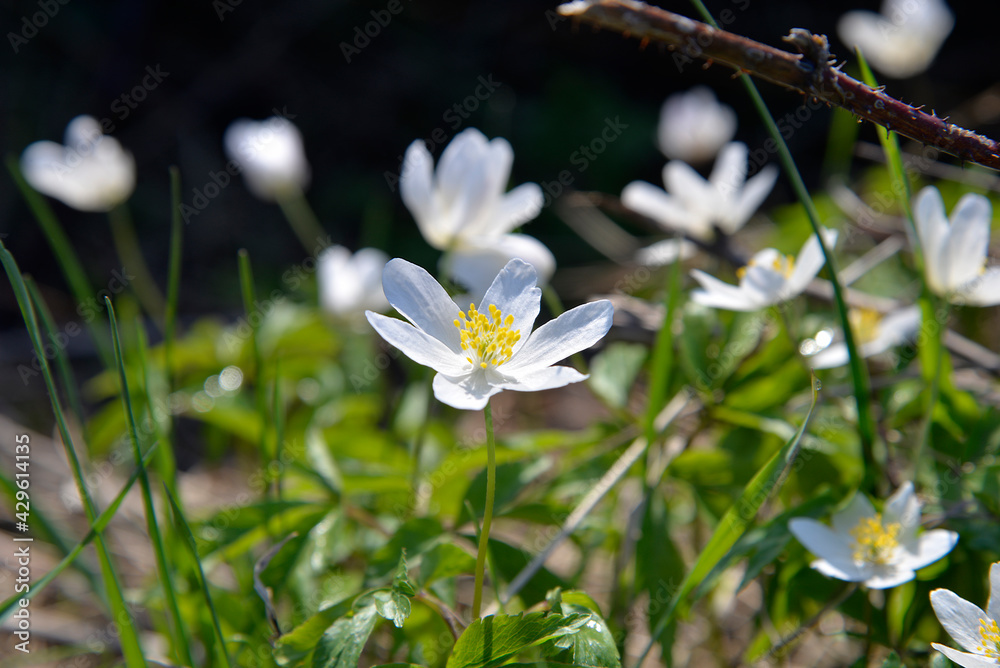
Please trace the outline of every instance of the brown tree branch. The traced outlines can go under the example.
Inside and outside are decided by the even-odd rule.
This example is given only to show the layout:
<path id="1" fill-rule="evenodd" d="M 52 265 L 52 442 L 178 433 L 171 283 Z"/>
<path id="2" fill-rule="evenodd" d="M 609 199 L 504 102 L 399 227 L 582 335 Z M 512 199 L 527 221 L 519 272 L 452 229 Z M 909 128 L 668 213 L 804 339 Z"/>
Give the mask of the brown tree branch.
<path id="1" fill-rule="evenodd" d="M 874 89 L 840 71 L 829 51 L 827 38 L 799 28 L 792 29 L 784 41 L 791 43 L 800 53 L 793 54 L 664 10 L 632 0 L 577 0 L 558 7 L 559 14 L 619 32 L 628 37 L 638 37 L 644 44 L 652 41 L 662 43 L 686 60 L 698 59 L 725 64 L 739 71 L 808 95 L 828 104 L 841 107 L 864 119 L 965 160 L 1000 170 L 1000 143 L 913 107 L 885 94 L 881 88 Z"/>

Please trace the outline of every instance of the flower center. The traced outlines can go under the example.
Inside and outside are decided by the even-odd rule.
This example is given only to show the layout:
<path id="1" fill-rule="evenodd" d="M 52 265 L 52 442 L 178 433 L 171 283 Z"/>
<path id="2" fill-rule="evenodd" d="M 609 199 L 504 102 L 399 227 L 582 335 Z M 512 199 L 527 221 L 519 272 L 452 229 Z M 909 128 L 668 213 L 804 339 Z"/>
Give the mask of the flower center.
<path id="1" fill-rule="evenodd" d="M 508 361 L 512 355 L 514 346 L 520 339 L 520 330 L 510 330 L 515 318 L 510 314 L 504 318 L 499 308 L 492 304 L 488 307 L 489 315 L 477 311 L 474 304 L 471 303 L 467 313 L 459 311 L 459 319 L 454 320 L 454 325 L 459 329 L 461 338 L 461 348 L 469 354 L 466 358 L 473 365 L 477 364 L 484 369 L 501 365 Z"/>
<path id="2" fill-rule="evenodd" d="M 866 343 L 874 340 L 878 337 L 882 315 L 875 310 L 861 308 L 863 309 L 851 309 L 848 314 L 849 323 L 859 342 Z"/>
<path id="3" fill-rule="evenodd" d="M 770 269 L 787 279 L 791 277 L 795 267 L 795 257 L 792 255 L 778 255 L 772 260 Z M 737 278 L 742 279 L 745 275 L 748 267 L 755 266 L 757 264 L 752 258 L 745 267 L 742 267 L 737 270 Z"/>
<path id="4" fill-rule="evenodd" d="M 876 564 L 885 564 L 889 562 L 893 552 L 898 545 L 898 536 L 902 528 L 901 524 L 896 522 L 883 525 L 881 513 L 874 516 L 861 519 L 855 528 L 850 531 L 855 540 L 853 544 L 853 558 L 858 561 Z"/>
<path id="5" fill-rule="evenodd" d="M 980 628 L 979 630 L 982 641 L 981 645 L 977 647 L 978 651 L 987 657 L 994 659 L 1000 658 L 1000 630 L 996 621 L 992 619 L 986 620 L 980 618 Z"/>

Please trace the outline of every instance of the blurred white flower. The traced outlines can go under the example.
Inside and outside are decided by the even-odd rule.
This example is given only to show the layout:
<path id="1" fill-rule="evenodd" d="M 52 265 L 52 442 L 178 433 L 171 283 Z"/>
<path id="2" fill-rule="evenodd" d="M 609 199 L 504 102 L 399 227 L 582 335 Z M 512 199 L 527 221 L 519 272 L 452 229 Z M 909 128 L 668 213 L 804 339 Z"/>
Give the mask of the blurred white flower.
<path id="1" fill-rule="evenodd" d="M 326 311 L 343 320 L 362 322 L 365 310 L 386 311 L 390 305 L 382 290 L 382 272 L 389 259 L 380 249 L 364 248 L 353 254 L 346 247 L 335 245 L 322 250 L 318 258 L 318 282 L 320 304 Z"/>
<path id="2" fill-rule="evenodd" d="M 680 232 L 705 241 L 713 239 L 715 226 L 728 235 L 741 229 L 771 191 L 777 178 L 777 168 L 769 164 L 747 181 L 747 146 L 739 142 L 732 142 L 724 146 L 707 181 L 686 163 L 677 160 L 668 162 L 663 171 L 663 179 L 667 191 L 643 181 L 632 182 L 624 188 L 621 199 L 625 206 L 652 219 L 667 229 Z"/>
<path id="3" fill-rule="evenodd" d="M 689 259 L 697 253 L 697 246 L 685 239 L 666 239 L 640 249 L 636 253 L 636 261 L 641 264 L 649 266 L 663 266 Z"/>
<path id="4" fill-rule="evenodd" d="M 789 521 L 789 530 L 807 549 L 820 558 L 812 562 L 811 566 L 827 576 L 851 582 L 860 582 L 872 589 L 891 588 L 913 579 L 916 571 L 942 558 L 951 551 L 958 539 L 958 533 L 940 529 L 919 533 L 921 503 L 914 495 L 912 482 L 906 482 L 886 501 L 883 513 L 877 513 L 864 494 L 856 494 L 846 508 L 833 515 L 831 527 L 810 518 L 795 518 Z"/>
<path id="5" fill-rule="evenodd" d="M 533 183 L 523 184 L 505 193 L 513 159 L 512 147 L 502 138 L 489 140 L 478 130 L 469 128 L 456 136 L 445 149 L 435 171 L 432 158 L 422 140 L 414 141 L 406 151 L 400 180 L 401 196 L 427 242 L 439 250 L 450 250 L 487 239 L 497 239 L 538 215 L 544 203 L 541 187 Z"/>
<path id="6" fill-rule="evenodd" d="M 737 116 L 732 108 L 718 102 L 712 90 L 705 86 L 698 86 L 685 93 L 676 93 L 667 98 L 661 109 L 658 130 L 658 142 L 660 150 L 669 158 L 697 164 L 707 162 L 716 156 L 723 145 L 732 140 L 737 126 Z"/>
<path id="7" fill-rule="evenodd" d="M 556 265 L 555 258 L 547 247 L 535 238 L 520 234 L 508 234 L 495 239 L 470 239 L 462 246 L 447 254 L 443 260 L 445 273 L 467 288 L 471 301 L 478 302 L 486 292 L 495 278 L 509 261 L 516 258 L 526 262 L 534 267 L 540 284 L 546 284 L 552 276 Z"/>
<path id="8" fill-rule="evenodd" d="M 108 211 L 127 200 L 133 191 L 135 184 L 135 163 L 131 153 L 123 149 L 116 139 L 102 134 L 98 121 L 91 116 L 80 115 L 71 120 L 65 131 L 65 146 L 49 141 L 34 142 L 25 149 L 21 156 L 20 167 L 27 182 L 35 189 L 81 211 Z"/>
<path id="9" fill-rule="evenodd" d="M 264 201 L 273 201 L 285 195 L 303 191 L 309 184 L 311 171 L 305 155 L 301 133 L 287 118 L 274 116 L 262 121 L 255 121 L 243 118 L 232 122 L 226 130 L 224 136 L 224 146 L 228 157 L 239 165 L 248 188 L 255 196 Z"/>
<path id="10" fill-rule="evenodd" d="M 556 388 L 588 378 L 571 367 L 553 365 L 557 362 L 593 345 L 605 335 L 612 325 L 613 307 L 609 301 L 603 300 L 582 305 L 568 311 L 534 331 L 533 326 L 540 309 L 541 290 L 536 287 L 536 275 L 532 266 L 517 259 L 511 260 L 496 277 L 480 303 L 480 310 L 472 306 L 463 312 L 435 280 L 422 268 L 397 258 L 387 263 L 383 276 L 383 287 L 391 304 L 408 322 L 370 312 L 366 314 L 370 323 L 383 338 L 416 362 L 434 369 L 433 390 L 437 400 L 459 409 L 476 410 L 484 408 L 491 396 L 505 390 L 528 392 Z"/>
<path id="11" fill-rule="evenodd" d="M 987 197 L 970 193 L 963 196 L 955 206 L 949 221 L 939 192 L 934 186 L 927 186 L 914 199 L 914 215 L 916 228 L 924 258 L 926 280 L 931 291 L 955 303 L 983 306 L 1000 304 L 1000 268 L 985 268 L 990 237 L 991 217 L 991 206 Z"/>
<path id="12" fill-rule="evenodd" d="M 920 325 L 921 313 L 919 306 L 909 306 L 884 315 L 868 309 L 852 309 L 848 315 L 859 352 L 863 358 L 872 357 L 913 339 Z M 808 358 L 811 368 L 820 369 L 831 368 L 847 364 L 849 360 L 847 345 L 840 340 Z"/>
<path id="13" fill-rule="evenodd" d="M 995 562 L 990 567 L 990 591 L 986 612 L 947 589 L 939 588 L 929 593 L 932 607 L 941 624 L 953 639 L 969 652 L 964 652 L 936 643 L 931 643 L 932 647 L 957 664 L 966 668 L 981 668 L 1000 665 L 1000 580 L 1000 562 Z"/>
<path id="14" fill-rule="evenodd" d="M 880 14 L 862 10 L 850 11 L 843 15 L 838 23 L 838 32 L 843 42 L 849 46 L 859 48 L 871 66 L 888 76 L 901 79 L 911 77 L 921 73 L 927 69 L 954 26 L 954 16 L 943 0 L 884 0 Z"/>
<path id="15" fill-rule="evenodd" d="M 733 286 L 699 270 L 693 270 L 692 275 L 701 285 L 701 289 L 692 292 L 691 299 L 697 303 L 710 307 L 736 311 L 755 311 L 792 298 L 801 293 L 818 273 L 825 262 L 817 237 L 813 234 L 804 244 L 797 258 L 791 256 L 784 256 L 771 247 L 755 254 L 746 267 L 739 269 L 739 286 Z M 827 249 L 832 249 L 837 240 L 837 230 L 823 229 L 824 239 Z"/>

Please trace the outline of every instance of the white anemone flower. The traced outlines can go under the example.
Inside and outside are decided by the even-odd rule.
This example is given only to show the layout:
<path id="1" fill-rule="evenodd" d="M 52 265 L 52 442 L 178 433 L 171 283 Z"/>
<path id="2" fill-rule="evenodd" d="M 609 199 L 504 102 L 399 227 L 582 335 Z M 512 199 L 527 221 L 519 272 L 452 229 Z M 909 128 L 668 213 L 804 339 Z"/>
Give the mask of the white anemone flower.
<path id="1" fill-rule="evenodd" d="M 496 239 L 537 216 L 543 207 L 542 189 L 535 183 L 525 183 L 505 193 L 513 159 L 513 150 L 504 138 L 489 140 L 478 130 L 469 128 L 456 136 L 445 149 L 435 171 L 432 157 L 421 139 L 413 142 L 406 151 L 400 181 L 401 196 L 427 242 L 439 250 L 452 250 L 478 239 Z"/>
<path id="2" fill-rule="evenodd" d="M 552 365 L 596 343 L 609 331 L 614 309 L 609 301 L 602 300 L 582 305 L 568 311 L 534 331 L 532 327 L 540 309 L 541 290 L 537 287 L 535 270 L 530 264 L 516 259 L 510 261 L 496 277 L 477 309 L 473 304 L 463 312 L 435 280 L 422 268 L 397 258 L 387 264 L 383 274 L 383 288 L 390 303 L 408 322 L 368 312 L 368 321 L 384 339 L 416 362 L 434 369 L 433 389 L 437 400 L 459 409 L 476 410 L 484 408 L 491 396 L 504 390 L 535 391 L 556 388 L 588 378 L 571 367 Z"/>
<path id="3" fill-rule="evenodd" d="M 987 197 L 970 193 L 963 196 L 953 209 L 950 222 L 938 189 L 929 185 L 921 190 L 914 201 L 914 215 L 919 242 L 924 256 L 925 274 L 928 286 L 932 291 L 954 303 L 978 306 L 988 306 L 1000 303 L 1000 268 L 985 268 L 990 237 L 991 205 Z"/>
<path id="4" fill-rule="evenodd" d="M 740 142 L 732 142 L 723 147 L 707 181 L 685 162 L 674 160 L 667 163 L 663 170 L 663 180 L 667 191 L 646 182 L 636 181 L 629 184 L 623 189 L 621 199 L 625 206 L 652 219 L 668 230 L 681 232 L 701 240 L 711 241 L 716 227 L 726 234 L 733 234 L 743 227 L 773 188 L 778 174 L 777 168 L 770 164 L 748 180 L 746 179 L 748 151 L 746 145 Z"/>
<path id="5" fill-rule="evenodd" d="M 864 358 L 871 357 L 913 340 L 919 328 L 922 316 L 919 306 L 908 306 L 884 315 L 869 309 L 852 309 L 848 315 L 859 353 Z M 847 345 L 840 340 L 808 358 L 810 366 L 815 369 L 823 369 L 841 366 L 848 363 L 849 359 Z"/>
<path id="6" fill-rule="evenodd" d="M 707 162 L 716 156 L 723 145 L 732 140 L 737 126 L 736 112 L 729 105 L 720 104 L 711 89 L 705 86 L 697 86 L 689 91 L 670 95 L 661 108 L 658 130 L 658 143 L 660 149 L 666 157 L 690 163 L 700 163 Z"/>
<path id="7" fill-rule="evenodd" d="M 880 14 L 862 10 L 850 11 L 843 15 L 838 23 L 838 32 L 844 44 L 859 48 L 866 59 L 877 70 L 893 78 L 908 78 L 924 72 L 930 65 L 954 26 L 954 15 L 942 0 L 884 0 Z"/>
<path id="8" fill-rule="evenodd" d="M 943 654 L 953 662 L 966 668 L 984 668 L 1000 665 L 1000 590 L 1000 562 L 995 562 L 990 567 L 990 593 L 986 611 L 946 589 L 936 589 L 930 593 L 930 600 L 935 613 L 943 627 L 956 642 L 969 652 L 963 652 L 938 643 L 931 643 L 932 647 Z"/>
<path id="9" fill-rule="evenodd" d="M 255 121 L 244 118 L 232 122 L 226 130 L 223 138 L 225 150 L 230 159 L 239 165 L 248 189 L 261 200 L 272 202 L 286 195 L 293 195 L 304 190 L 308 186 L 311 176 L 311 170 L 304 151 L 302 136 L 298 128 L 285 117 L 274 116 L 262 121 Z"/>
<path id="10" fill-rule="evenodd" d="M 810 564 L 813 568 L 830 577 L 851 582 L 860 582 L 871 589 L 887 589 L 912 580 L 916 571 L 942 558 L 951 551 L 958 539 L 958 534 L 949 530 L 937 529 L 919 533 L 921 504 L 914 494 L 912 482 L 906 482 L 887 500 L 882 513 L 877 513 L 864 494 L 856 493 L 846 508 L 834 514 L 831 527 L 810 518 L 795 518 L 789 521 L 789 531 L 808 549 L 819 558 Z"/>
<path id="11" fill-rule="evenodd" d="M 666 239 L 652 244 L 637 251 L 634 258 L 638 263 L 648 266 L 656 267 L 669 265 L 676 262 L 690 259 L 697 254 L 698 246 L 685 239 Z"/>
<path id="12" fill-rule="evenodd" d="M 389 304 L 382 290 L 382 272 L 389 258 L 383 251 L 372 248 L 364 248 L 353 254 L 344 246 L 334 245 L 323 250 L 318 257 L 318 282 L 320 303 L 323 308 L 337 318 L 353 322 L 364 322 L 363 315 L 366 310 L 381 311 L 388 310 Z"/>
<path id="13" fill-rule="evenodd" d="M 25 179 L 35 189 L 44 194 L 58 199 L 69 206 L 82 211 L 109 211 L 129 198 L 135 187 L 135 163 L 131 153 L 123 149 L 117 140 L 102 133 L 100 124 L 91 116 L 81 115 L 71 120 L 65 131 L 65 146 L 51 141 L 36 141 L 25 149 L 21 157 L 20 166 Z"/>
<path id="14" fill-rule="evenodd" d="M 754 255 L 746 266 L 738 271 L 739 285 L 734 286 L 699 270 L 692 270 L 692 276 L 701 284 L 701 289 L 692 292 L 691 299 L 701 305 L 735 311 L 755 311 L 790 299 L 802 293 L 824 265 L 825 260 L 817 237 L 813 234 L 804 244 L 797 258 L 783 255 L 773 248 L 763 250 Z M 837 230 L 823 229 L 824 239 L 827 249 L 832 249 L 837 240 Z"/>
<path id="15" fill-rule="evenodd" d="M 539 284 L 545 284 L 551 279 L 556 267 L 555 258 L 547 247 L 535 238 L 521 234 L 508 234 L 495 239 L 473 239 L 445 256 L 443 262 L 446 273 L 467 288 L 474 301 L 478 301 L 491 285 L 496 276 L 511 259 L 520 259 L 532 265 L 536 271 Z"/>

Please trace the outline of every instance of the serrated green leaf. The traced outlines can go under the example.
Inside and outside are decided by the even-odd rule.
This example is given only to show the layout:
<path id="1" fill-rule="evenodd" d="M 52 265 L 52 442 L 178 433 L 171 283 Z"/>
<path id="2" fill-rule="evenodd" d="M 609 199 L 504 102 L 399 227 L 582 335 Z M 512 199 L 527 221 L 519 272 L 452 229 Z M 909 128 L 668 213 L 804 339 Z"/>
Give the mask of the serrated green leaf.
<path id="1" fill-rule="evenodd" d="M 405 550 L 401 554 L 393 580 L 392 587 L 393 591 L 398 593 L 406 597 L 412 597 L 417 593 L 408 577 Z"/>
<path id="2" fill-rule="evenodd" d="M 373 597 L 375 602 L 376 609 L 379 615 L 388 620 L 392 621 L 397 628 L 402 628 L 405 621 L 409 616 L 411 611 L 411 605 L 408 597 L 393 588 L 392 590 L 380 590 L 375 592 Z"/>
<path id="3" fill-rule="evenodd" d="M 312 663 L 313 668 L 356 668 L 363 650 L 377 618 L 376 605 L 366 605 L 355 611 L 353 616 L 336 621 L 323 635 L 316 647 Z"/>
<path id="4" fill-rule="evenodd" d="M 526 649 L 560 637 L 578 632 L 589 619 L 588 615 L 562 615 L 538 612 L 524 615 L 497 615 L 474 621 L 459 638 L 447 663 L 447 668 L 487 668 L 501 665 Z"/>

